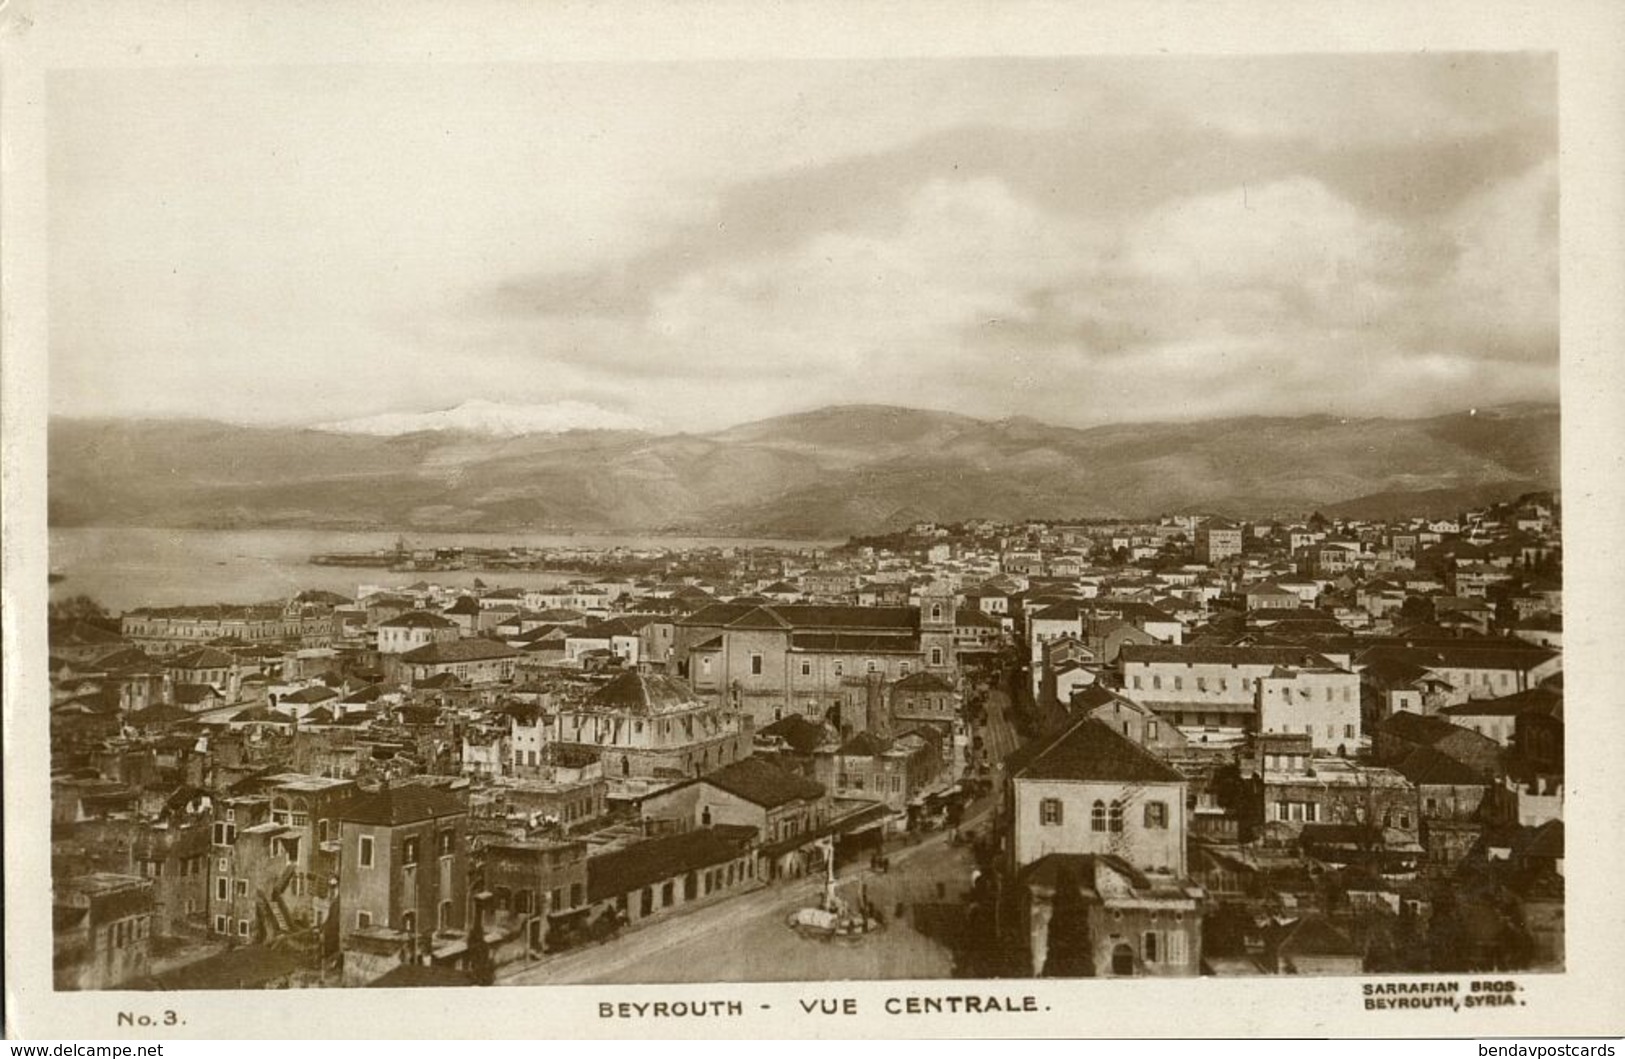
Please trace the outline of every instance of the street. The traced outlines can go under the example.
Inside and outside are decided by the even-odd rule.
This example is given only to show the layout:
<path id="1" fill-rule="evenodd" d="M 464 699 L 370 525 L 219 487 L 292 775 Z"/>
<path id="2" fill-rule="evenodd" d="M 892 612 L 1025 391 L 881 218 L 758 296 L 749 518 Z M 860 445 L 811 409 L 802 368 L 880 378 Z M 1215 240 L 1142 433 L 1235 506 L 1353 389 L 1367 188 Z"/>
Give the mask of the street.
<path id="1" fill-rule="evenodd" d="M 850 865 L 839 874 L 841 895 L 855 901 L 862 890 L 887 919 L 882 930 L 865 938 L 838 941 L 803 938 L 786 925 L 791 912 L 818 902 L 824 885 L 822 874 L 770 886 L 641 927 L 604 944 L 562 954 L 530 966 L 516 965 L 498 978 L 501 984 L 526 985 L 578 983 L 650 983 L 850 979 L 945 978 L 952 974 L 952 959 L 947 947 L 915 930 L 913 904 L 939 902 L 938 883 L 949 901 L 968 888 L 972 866 L 969 848 L 950 844 L 948 831 L 939 831 L 914 844 L 890 851 L 891 871 L 877 874 L 865 864 Z M 894 915 L 899 901 L 909 906 L 901 920 Z"/>
<path id="2" fill-rule="evenodd" d="M 953 845 L 949 830 L 931 832 L 917 842 L 888 844 L 889 872 L 876 873 L 865 862 L 846 866 L 839 874 L 841 896 L 854 901 L 862 894 L 885 916 L 886 924 L 877 934 L 853 940 L 822 940 L 802 937 L 786 925 L 791 913 L 821 900 L 823 874 L 771 885 L 710 905 L 682 911 L 607 942 L 499 971 L 500 984 L 635 983 L 930 978 L 951 977 L 953 956 L 944 942 L 921 931 L 935 931 L 930 908 L 915 908 L 956 901 L 969 886 L 974 865 L 970 845 Z M 992 792 L 968 806 L 959 830 L 983 830 L 1001 797 L 1004 759 L 1020 745 L 1007 690 L 995 686 L 988 693 L 983 734 L 991 765 Z"/>

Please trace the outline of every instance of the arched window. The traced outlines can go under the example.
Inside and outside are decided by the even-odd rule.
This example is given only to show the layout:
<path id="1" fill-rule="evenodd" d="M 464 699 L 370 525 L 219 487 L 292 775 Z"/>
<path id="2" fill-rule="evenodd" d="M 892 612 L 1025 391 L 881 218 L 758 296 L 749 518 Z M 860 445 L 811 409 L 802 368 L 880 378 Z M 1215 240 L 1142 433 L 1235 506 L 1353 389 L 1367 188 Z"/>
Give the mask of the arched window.
<path id="1" fill-rule="evenodd" d="M 1114 800 L 1110 805 L 1109 830 L 1113 832 L 1123 832 L 1124 807 L 1122 801 Z"/>
<path id="2" fill-rule="evenodd" d="M 1111 971 L 1114 976 L 1132 976 L 1134 972 L 1134 958 L 1131 947 L 1125 943 L 1120 943 L 1113 948 Z"/>
<path id="3" fill-rule="evenodd" d="M 1098 800 L 1093 803 L 1091 814 L 1091 831 L 1104 832 L 1106 828 L 1106 821 L 1107 817 L 1105 803 Z"/>
<path id="4" fill-rule="evenodd" d="M 934 621 L 940 621 L 942 617 L 942 608 L 940 604 L 933 604 L 931 611 L 931 619 Z"/>

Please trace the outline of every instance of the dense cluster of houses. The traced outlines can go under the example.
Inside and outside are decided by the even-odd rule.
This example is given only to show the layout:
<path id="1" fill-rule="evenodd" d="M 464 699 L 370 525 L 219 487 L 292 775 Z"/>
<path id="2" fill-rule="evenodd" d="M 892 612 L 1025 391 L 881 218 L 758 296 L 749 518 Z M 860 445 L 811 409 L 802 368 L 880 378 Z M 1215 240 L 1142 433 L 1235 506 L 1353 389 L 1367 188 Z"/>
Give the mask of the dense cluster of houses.
<path id="1" fill-rule="evenodd" d="M 674 560 L 662 578 L 605 576 L 539 588 L 361 585 L 354 597 L 312 591 L 275 604 L 134 609 L 112 623 L 66 622 L 51 629 L 53 848 L 58 985 L 64 989 L 473 984 L 507 962 L 536 960 L 670 912 L 794 878 L 936 820 L 944 806 L 1002 779 L 987 865 L 969 905 L 988 907 L 989 944 L 1016 945 L 1027 973 L 1163 975 L 1562 965 L 1562 710 L 1560 553 L 1555 498 L 1540 495 L 1454 520 L 1237 525 L 1221 519 L 1173 518 L 1142 524 L 917 525 L 903 535 L 825 553 L 754 552 L 698 576 Z M 1007 762 L 988 761 L 977 727 L 983 687 L 1006 673 L 1029 741 Z"/>
<path id="2" fill-rule="evenodd" d="M 477 979 L 481 968 L 544 956 L 669 911 L 807 873 L 839 847 L 844 855 L 931 816 L 982 766 L 970 753 L 952 589 L 919 581 L 868 605 L 813 589 L 823 573 L 784 561 L 746 583 L 599 580 L 535 589 L 363 586 L 355 599 L 314 591 L 274 605 L 138 608 L 109 623 L 67 622 L 51 630 L 54 863 L 59 918 L 58 979 L 63 988 L 430 983 Z M 991 645 L 977 641 L 965 657 L 986 656 Z M 808 587 L 791 595 L 786 576 Z M 136 926 L 118 926 L 137 907 Z"/>
<path id="3" fill-rule="evenodd" d="M 1024 575 L 1004 572 L 970 592 L 1016 636 L 1035 723 L 1045 733 L 1011 758 L 999 830 L 1001 890 L 1019 895 L 1001 922 L 1035 972 L 1123 975 L 1325 973 L 1562 967 L 1563 957 L 1563 711 L 1559 526 L 1553 497 L 1535 496 L 1447 521 L 1345 522 L 1295 526 L 1167 519 L 1154 530 L 1121 533 L 1033 526 Z M 1091 554 L 1091 546 L 1134 561 L 1054 576 L 1055 560 Z"/>

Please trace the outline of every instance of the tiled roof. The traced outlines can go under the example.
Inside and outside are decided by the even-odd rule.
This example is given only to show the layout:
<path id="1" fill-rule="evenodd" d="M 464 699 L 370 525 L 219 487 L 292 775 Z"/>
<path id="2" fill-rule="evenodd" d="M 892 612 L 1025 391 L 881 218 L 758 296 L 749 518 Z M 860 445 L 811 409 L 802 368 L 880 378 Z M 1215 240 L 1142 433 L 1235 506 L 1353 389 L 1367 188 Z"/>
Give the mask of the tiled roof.
<path id="1" fill-rule="evenodd" d="M 168 662 L 169 667 L 175 669 L 211 669 L 226 668 L 233 665 L 234 661 L 232 656 L 216 649 L 205 647 L 176 656 Z"/>
<path id="2" fill-rule="evenodd" d="M 797 604 L 750 604 L 729 603 L 707 606 L 682 621 L 684 625 L 732 628 L 787 629 L 814 631 L 860 631 L 891 630 L 899 632 L 914 632 L 918 626 L 918 610 L 907 607 L 828 606 Z"/>
<path id="3" fill-rule="evenodd" d="M 809 753 L 821 745 L 824 739 L 824 727 L 798 714 L 791 714 L 758 730 L 757 734 L 784 739 L 797 753 Z"/>
<path id="4" fill-rule="evenodd" d="M 939 675 L 924 671 L 917 671 L 899 679 L 893 686 L 895 690 L 945 692 L 954 692 L 954 687 L 947 680 Z"/>
<path id="5" fill-rule="evenodd" d="M 588 902 L 593 903 L 613 898 L 686 873 L 724 863 L 738 856 L 750 843 L 754 830 L 706 828 L 650 839 L 589 858 L 587 862 Z"/>
<path id="6" fill-rule="evenodd" d="M 505 644 L 480 638 L 468 638 L 458 640 L 427 644 L 402 654 L 401 661 L 413 664 L 441 664 L 493 660 L 517 657 L 519 652 Z"/>
<path id="7" fill-rule="evenodd" d="M 1099 781 L 1177 783 L 1185 781 L 1185 777 L 1155 755 L 1099 720 L 1087 718 L 1073 724 L 1052 737 L 1013 755 L 1010 774 L 1013 779 L 1094 780 Z"/>
<path id="8" fill-rule="evenodd" d="M 379 628 L 447 629 L 455 627 L 457 623 L 440 615 L 422 611 L 409 611 L 391 619 L 379 623 Z"/>
<path id="9" fill-rule="evenodd" d="M 283 703 L 293 703 L 300 704 L 324 702 L 339 697 L 337 692 L 328 687 L 312 685 L 284 695 L 278 700 Z"/>
<path id="10" fill-rule="evenodd" d="M 1499 698 L 1472 700 L 1442 709 L 1440 713 L 1447 716 L 1515 716 L 1527 713 L 1536 713 L 1562 717 L 1563 693 L 1542 688 L 1534 688 Z"/>
<path id="11" fill-rule="evenodd" d="M 1282 666 L 1307 666 L 1323 669 L 1331 664 L 1322 654 L 1298 647 L 1200 646 L 1194 645 L 1124 644 L 1118 657 L 1122 663 L 1174 663 L 1216 665 Z"/>
<path id="12" fill-rule="evenodd" d="M 628 670 L 588 697 L 587 704 L 590 708 L 628 713 L 637 716 L 648 716 L 684 710 L 693 707 L 698 700 L 691 687 L 679 678 Z"/>
<path id="13" fill-rule="evenodd" d="M 702 777 L 700 782 L 707 783 L 759 806 L 770 809 L 799 800 L 815 801 L 824 795 L 825 789 L 821 784 L 756 757 L 748 757 Z"/>
<path id="14" fill-rule="evenodd" d="M 402 786 L 385 786 L 374 792 L 360 794 L 343 802 L 332 811 L 337 820 L 372 825 L 392 826 L 467 813 L 467 800 L 453 792 L 419 784 Z"/>
<path id="15" fill-rule="evenodd" d="M 883 754 L 890 749 L 890 743 L 871 732 L 866 731 L 858 734 L 840 746 L 837 752 L 840 756 L 853 757 L 873 757 Z"/>
<path id="16" fill-rule="evenodd" d="M 921 651 L 917 636 L 884 633 L 838 632 L 796 632 L 791 635 L 791 649 L 816 652 L 861 653 L 898 653 L 917 654 Z"/>
<path id="17" fill-rule="evenodd" d="M 1419 746 L 1393 767 L 1414 785 L 1459 786 L 1484 786 L 1487 779 L 1468 765 L 1429 746 Z"/>

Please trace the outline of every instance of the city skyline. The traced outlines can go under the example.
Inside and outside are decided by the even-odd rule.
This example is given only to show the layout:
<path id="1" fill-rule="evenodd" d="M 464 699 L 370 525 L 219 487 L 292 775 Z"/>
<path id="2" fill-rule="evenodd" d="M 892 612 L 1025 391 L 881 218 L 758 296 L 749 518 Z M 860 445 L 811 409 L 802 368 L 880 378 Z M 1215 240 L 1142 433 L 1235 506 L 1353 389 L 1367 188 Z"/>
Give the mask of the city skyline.
<path id="1" fill-rule="evenodd" d="M 471 400 L 562 407 L 579 423 L 697 432 L 827 405 L 889 404 L 1078 426 L 1129 420 L 1311 414 L 1419 416 L 1557 395 L 1556 66 L 1549 54 L 1356 56 L 288 68 L 59 72 L 50 79 L 51 412 L 65 416 L 178 416 L 301 426 L 450 408 Z"/>

